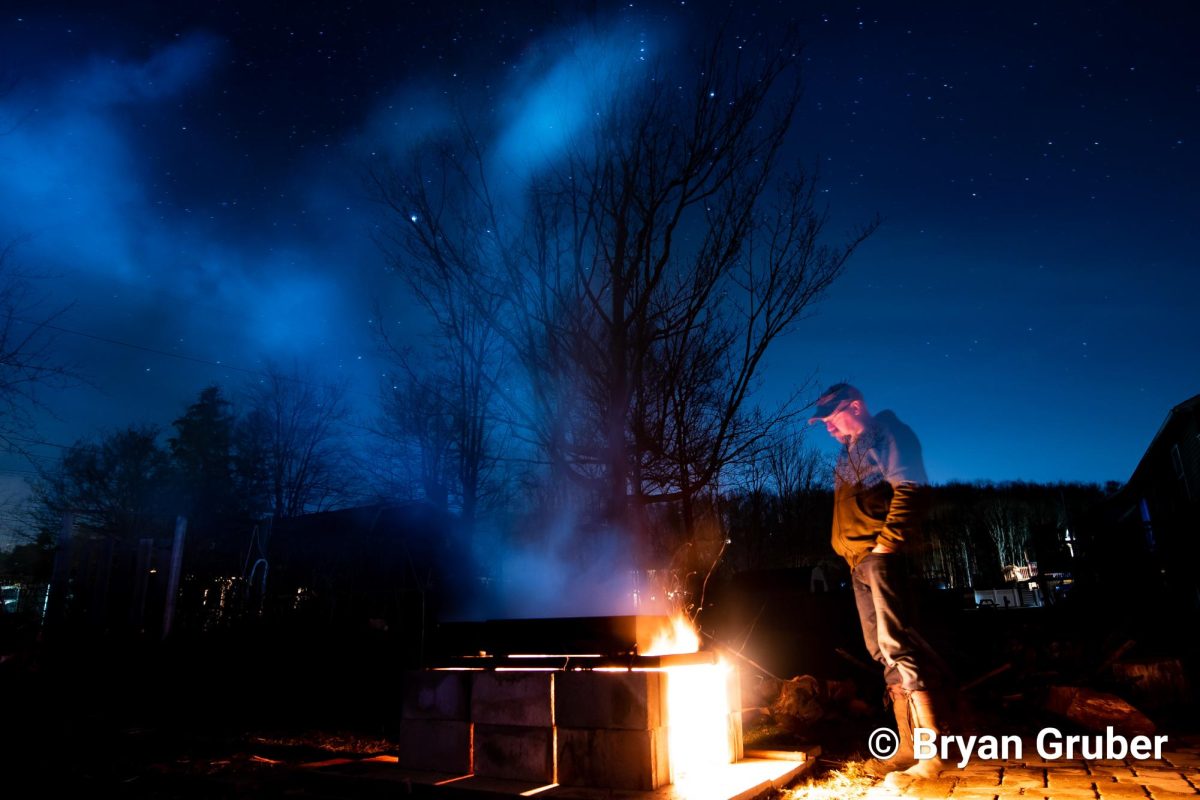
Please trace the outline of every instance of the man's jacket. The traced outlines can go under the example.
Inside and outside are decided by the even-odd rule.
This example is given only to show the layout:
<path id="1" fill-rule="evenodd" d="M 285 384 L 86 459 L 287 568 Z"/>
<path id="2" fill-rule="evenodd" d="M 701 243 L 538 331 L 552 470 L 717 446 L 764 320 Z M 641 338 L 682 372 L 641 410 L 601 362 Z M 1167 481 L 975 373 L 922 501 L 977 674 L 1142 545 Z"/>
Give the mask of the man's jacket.
<path id="1" fill-rule="evenodd" d="M 834 514 L 832 532 L 832 544 L 835 551 L 847 560 L 853 569 L 879 541 L 900 550 L 910 549 L 918 537 L 928 506 L 928 483 L 919 442 L 915 434 L 890 411 L 883 411 L 873 417 L 866 430 L 844 449 L 835 468 Z"/>

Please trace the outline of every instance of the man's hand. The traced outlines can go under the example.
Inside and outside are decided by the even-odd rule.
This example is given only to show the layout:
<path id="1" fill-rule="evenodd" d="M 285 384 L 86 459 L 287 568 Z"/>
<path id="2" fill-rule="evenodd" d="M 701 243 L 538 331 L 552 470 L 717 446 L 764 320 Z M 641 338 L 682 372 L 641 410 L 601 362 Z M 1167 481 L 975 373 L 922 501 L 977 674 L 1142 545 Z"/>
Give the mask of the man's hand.
<path id="1" fill-rule="evenodd" d="M 890 554 L 895 552 L 895 548 L 893 546 L 883 543 L 877 543 L 874 547 L 871 552 L 878 554 Z"/>

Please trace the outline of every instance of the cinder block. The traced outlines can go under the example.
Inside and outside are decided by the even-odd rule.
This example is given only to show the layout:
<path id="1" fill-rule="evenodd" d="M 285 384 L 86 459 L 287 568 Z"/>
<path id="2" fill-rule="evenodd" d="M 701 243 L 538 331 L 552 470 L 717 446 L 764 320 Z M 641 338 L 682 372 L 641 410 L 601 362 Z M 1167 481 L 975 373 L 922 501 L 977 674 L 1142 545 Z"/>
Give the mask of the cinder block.
<path id="1" fill-rule="evenodd" d="M 725 679 L 727 696 L 730 707 L 729 732 L 731 753 L 735 762 L 742 760 L 744 756 L 742 707 L 741 702 L 742 696 L 740 672 L 730 664 L 726 669 Z"/>
<path id="2" fill-rule="evenodd" d="M 496 725 L 547 727 L 554 725 L 552 691 L 554 676 L 553 672 L 474 672 L 471 693 L 471 720 L 476 723 Z"/>
<path id="3" fill-rule="evenodd" d="M 427 771 L 466 774 L 472 772 L 472 724 L 465 721 L 402 719 L 399 726 L 397 741 L 398 751 L 398 765 L 403 768 Z"/>
<path id="4" fill-rule="evenodd" d="M 740 712 L 742 709 L 742 695 L 740 675 L 738 670 L 731 665 L 727 665 L 725 676 L 726 689 L 730 710 L 732 712 Z"/>
<path id="5" fill-rule="evenodd" d="M 609 730 L 561 728 L 557 731 L 558 775 L 557 782 L 563 785 L 637 791 L 650 791 L 670 783 L 667 728 L 659 727 L 649 730 Z"/>
<path id="6" fill-rule="evenodd" d="M 730 713 L 729 718 L 729 731 L 730 749 L 732 756 L 734 762 L 741 761 L 744 757 L 743 726 L 742 716 L 740 711 L 735 711 Z"/>
<path id="7" fill-rule="evenodd" d="M 511 780 L 540 782 L 544 784 L 554 782 L 554 730 L 549 727 L 530 727 L 476 724 L 474 729 L 473 764 L 475 776 Z"/>
<path id="8" fill-rule="evenodd" d="M 662 672 L 609 672 L 579 671 L 558 673 L 555 682 L 555 720 L 557 725 L 565 728 L 596 729 L 650 730 L 664 725 L 665 681 Z"/>
<path id="9" fill-rule="evenodd" d="M 454 671 L 408 671 L 402 674 L 402 719 L 427 719 L 468 721 L 470 709 L 469 673 Z"/>
<path id="10" fill-rule="evenodd" d="M 736 669 L 726 666 L 723 670 L 715 667 L 685 667 L 667 670 L 664 674 L 665 680 L 666 708 L 665 721 L 668 726 L 687 730 L 702 725 L 706 731 L 711 724 L 724 727 L 730 755 L 736 761 L 743 757 L 743 730 L 740 706 L 740 683 Z"/>

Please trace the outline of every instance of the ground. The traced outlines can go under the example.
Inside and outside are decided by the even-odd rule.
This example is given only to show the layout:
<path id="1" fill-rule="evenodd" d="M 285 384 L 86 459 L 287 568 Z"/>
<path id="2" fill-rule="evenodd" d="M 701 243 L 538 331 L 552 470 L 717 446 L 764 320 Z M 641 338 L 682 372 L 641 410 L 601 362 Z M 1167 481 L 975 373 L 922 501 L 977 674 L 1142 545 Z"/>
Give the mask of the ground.
<path id="1" fill-rule="evenodd" d="M 869 734 L 877 727 L 892 724 L 877 707 L 867 716 L 842 715 L 818 722 L 804 735 L 765 723 L 746 730 L 750 746 L 782 748 L 819 744 L 823 751 L 814 769 L 784 794 L 783 800 L 883 800 L 894 797 L 936 800 L 1002 800 L 1019 797 L 1058 800 L 1113 800 L 1117 798 L 1171 798 L 1200 796 L 1200 729 L 1191 704 L 1153 714 L 1163 720 L 1155 733 L 1167 737 L 1160 759 L 1139 760 L 1131 758 L 1112 760 L 1069 758 L 1048 760 L 1040 757 L 1036 743 L 1037 732 L 1051 726 L 1067 734 L 1085 734 L 1086 730 L 1047 710 L 1038 700 L 1040 692 L 1006 696 L 980 691 L 960 694 L 954 730 L 963 735 L 1018 735 L 1022 741 L 1019 757 L 990 761 L 976 756 L 960 769 L 951 764 L 935 779 L 918 781 L 899 791 L 863 771 Z"/>
<path id="2" fill-rule="evenodd" d="M 1048 800 L 1116 800 L 1120 798 L 1150 798 L 1162 800 L 1200 796 L 1200 737 L 1185 737 L 1172 743 L 1172 749 L 1163 753 L 1163 759 L 1149 761 L 1121 760 L 1058 760 L 1049 762 L 1039 758 L 974 763 L 962 769 L 948 769 L 935 779 L 917 781 L 902 790 L 892 789 L 886 782 L 872 779 L 861 770 L 861 761 L 822 760 L 815 773 L 785 794 L 788 800 L 880 800 L 895 797 L 935 800 L 1006 800 L 1010 798 L 1044 798 Z M 1037 753 L 1031 741 L 1023 749 L 1026 754 Z"/>
<path id="3" fill-rule="evenodd" d="M 358 797 L 361 788 L 310 779 L 322 769 L 311 765 L 340 757 L 386 769 L 386 763 L 364 760 L 394 755 L 399 699 L 397 675 L 402 661 L 374 631 L 355 637 L 318 637 L 309 629 L 287 636 L 256 630 L 236 635 L 212 635 L 170 643 L 79 639 L 57 645 L 39 640 L 0 664 L 5 713 L 0 718 L 0 781 L 32 780 L 43 789 L 159 798 L 259 797 Z M 1181 654 L 1157 645 L 1179 639 L 1157 633 L 1147 620 L 1160 622 L 1172 634 L 1196 628 L 1175 615 L 1157 614 L 1122 624 L 1090 607 L 1078 617 L 1047 614 L 963 614 L 949 623 L 958 669 L 969 719 L 962 731 L 1030 736 L 1047 724 L 1067 725 L 1048 709 L 1046 689 L 1063 684 L 1126 692 L 1109 668 L 1116 658 L 1149 662 L 1180 657 L 1184 665 L 1195 665 L 1194 642 Z M 1162 762 L 1008 761 L 973 764 L 907 790 L 901 797 L 950 798 L 1164 798 L 1200 795 L 1200 724 L 1195 701 L 1167 703 L 1127 694 L 1171 739 Z M 837 698 L 825 687 L 834 715 L 813 728 L 801 743 L 821 745 L 823 757 L 804 784 L 786 791 L 786 800 L 895 797 L 895 793 L 857 772 L 869 732 L 888 721 L 879 699 L 879 674 L 832 654 L 829 669 L 842 668 Z M 767 642 L 795 641 L 798 655 L 827 655 L 854 643 L 832 638 L 841 629 L 851 641 L 856 631 L 847 624 L 817 629 L 848 603 L 832 603 L 819 614 L 791 615 L 774 629 L 761 620 L 755 634 L 768 630 Z M 798 657 L 776 669 L 782 675 L 804 674 L 805 663 Z M 1189 669 L 1187 685 L 1198 685 Z M 807 618 L 809 628 L 793 629 Z"/>

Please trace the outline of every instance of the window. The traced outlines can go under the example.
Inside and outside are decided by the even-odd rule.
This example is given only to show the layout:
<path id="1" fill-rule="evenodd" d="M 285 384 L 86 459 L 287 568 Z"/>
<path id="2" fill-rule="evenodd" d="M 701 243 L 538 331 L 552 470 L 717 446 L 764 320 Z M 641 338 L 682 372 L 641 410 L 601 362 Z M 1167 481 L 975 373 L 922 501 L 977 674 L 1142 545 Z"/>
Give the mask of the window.
<path id="1" fill-rule="evenodd" d="M 1185 491 L 1189 500 L 1193 499 L 1181 451 L 1178 442 L 1171 448 L 1171 455 L 1172 465 L 1175 471 L 1176 477 L 1183 482 Z"/>

